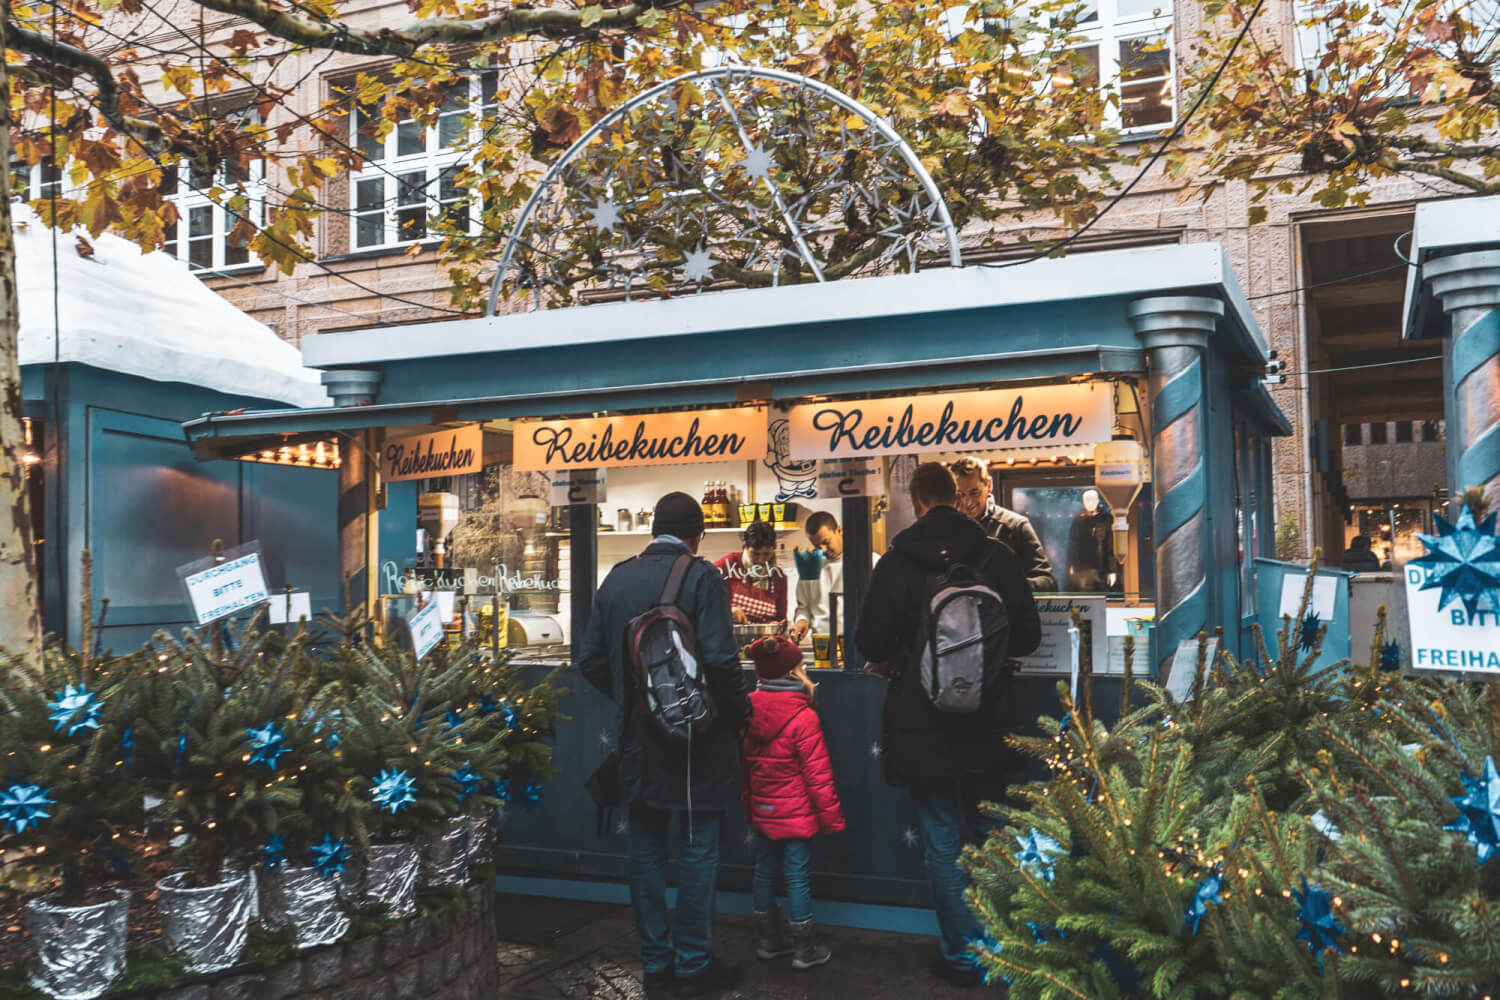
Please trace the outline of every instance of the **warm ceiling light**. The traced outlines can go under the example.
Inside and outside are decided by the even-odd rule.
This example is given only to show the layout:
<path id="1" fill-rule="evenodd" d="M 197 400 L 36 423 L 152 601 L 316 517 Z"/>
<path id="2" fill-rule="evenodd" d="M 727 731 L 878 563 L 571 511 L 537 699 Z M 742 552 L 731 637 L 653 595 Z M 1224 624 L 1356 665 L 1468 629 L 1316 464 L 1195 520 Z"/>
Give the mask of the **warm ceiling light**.
<path id="1" fill-rule="evenodd" d="M 296 442 L 262 450 L 241 456 L 242 461 L 306 468 L 337 468 L 340 464 L 339 444 L 336 440 L 320 440 Z"/>
<path id="2" fill-rule="evenodd" d="M 41 462 L 41 457 L 35 453 L 31 452 L 25 452 L 21 457 L 21 462 L 25 465 L 34 465 Z"/>

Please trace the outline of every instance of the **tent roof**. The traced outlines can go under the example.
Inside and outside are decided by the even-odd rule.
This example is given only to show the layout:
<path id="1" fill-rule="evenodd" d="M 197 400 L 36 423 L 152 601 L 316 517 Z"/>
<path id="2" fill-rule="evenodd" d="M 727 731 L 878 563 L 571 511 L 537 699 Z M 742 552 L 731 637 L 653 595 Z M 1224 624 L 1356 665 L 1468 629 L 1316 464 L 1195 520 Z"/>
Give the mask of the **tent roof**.
<path id="1" fill-rule="evenodd" d="M 20 311 L 19 358 L 21 366 L 72 361 L 155 381 L 185 383 L 237 396 L 271 400 L 301 407 L 329 404 L 318 373 L 302 366 L 299 350 L 276 335 L 269 327 L 247 316 L 201 282 L 176 259 L 161 251 L 143 254 L 135 244 L 110 234 L 87 238 L 95 253 L 86 257 L 77 252 L 77 233 L 56 232 L 56 285 L 54 289 L 53 234 L 25 205 L 12 205 Z M 55 289 L 57 305 L 56 325 L 53 308 Z"/>

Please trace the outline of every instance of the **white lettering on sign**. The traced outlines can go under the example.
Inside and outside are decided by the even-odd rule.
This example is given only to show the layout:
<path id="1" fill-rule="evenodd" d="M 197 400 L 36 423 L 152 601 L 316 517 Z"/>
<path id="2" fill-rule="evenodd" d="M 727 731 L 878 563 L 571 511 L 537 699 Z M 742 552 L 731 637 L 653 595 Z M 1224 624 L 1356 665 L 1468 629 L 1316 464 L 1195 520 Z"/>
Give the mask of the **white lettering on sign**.
<path id="1" fill-rule="evenodd" d="M 821 498 L 840 498 L 884 495 L 884 478 L 880 460 L 873 458 L 837 459 L 819 462 L 816 475 L 817 496 Z"/>
<path id="2" fill-rule="evenodd" d="M 1008 390 L 994 390 L 868 400 L 828 401 L 791 407 L 790 415 L 792 459 L 823 459 L 920 452 L 956 452 L 1019 447 L 1072 446 L 1110 440 L 1112 431 L 1112 397 L 1107 387 L 1087 383 Z"/>
<path id="3" fill-rule="evenodd" d="M 194 612 L 200 625 L 205 624 L 265 602 L 269 595 L 258 554 L 252 553 L 217 565 L 184 578 Z"/>
<path id="4" fill-rule="evenodd" d="M 605 469 L 565 469 L 553 472 L 550 477 L 551 507 L 561 507 L 576 504 L 598 504 L 606 499 L 607 474 Z"/>
<path id="5" fill-rule="evenodd" d="M 1404 569 L 1410 632 L 1410 649 L 1405 652 L 1416 670 L 1429 670 L 1500 673 L 1500 612 L 1479 607 L 1471 614 L 1460 603 L 1439 610 L 1442 588 L 1422 589 L 1427 571 L 1421 566 L 1407 565 Z"/>
<path id="6" fill-rule="evenodd" d="M 483 432 L 479 425 L 475 425 L 400 438 L 387 442 L 382 453 L 382 477 L 388 482 L 447 476 L 479 472 L 482 467 Z"/>
<path id="7" fill-rule="evenodd" d="M 514 439 L 515 469 L 523 471 L 643 466 L 762 459 L 767 449 L 767 412 L 765 407 L 740 407 L 722 409 L 560 420 L 517 422 Z"/>
<path id="8" fill-rule="evenodd" d="M 430 602 L 407 620 L 416 657 L 419 661 L 439 643 L 444 635 L 438 602 Z"/>

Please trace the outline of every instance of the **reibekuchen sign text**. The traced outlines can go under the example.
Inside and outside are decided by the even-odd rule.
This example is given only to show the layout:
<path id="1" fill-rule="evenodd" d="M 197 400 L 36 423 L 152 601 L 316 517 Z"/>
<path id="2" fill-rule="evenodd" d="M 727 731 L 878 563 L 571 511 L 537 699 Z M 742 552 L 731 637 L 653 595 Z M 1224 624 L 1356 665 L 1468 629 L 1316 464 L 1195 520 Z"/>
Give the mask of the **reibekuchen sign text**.
<path id="1" fill-rule="evenodd" d="M 1110 440 L 1112 428 L 1112 396 L 1107 386 L 1089 383 L 1006 390 L 989 390 L 867 400 L 828 401 L 791 407 L 791 459 L 825 459 L 919 452 L 959 452 L 1021 447 L 1064 447 Z"/>
<path id="2" fill-rule="evenodd" d="M 526 471 L 643 466 L 753 460 L 764 458 L 767 446 L 767 416 L 765 407 L 740 407 L 709 410 L 685 411 L 560 420 L 517 422 L 514 441 L 515 468 Z"/>
<path id="3" fill-rule="evenodd" d="M 478 424 L 401 438 L 387 442 L 382 453 L 381 473 L 384 480 L 390 482 L 476 473 L 482 469 L 483 432 Z"/>

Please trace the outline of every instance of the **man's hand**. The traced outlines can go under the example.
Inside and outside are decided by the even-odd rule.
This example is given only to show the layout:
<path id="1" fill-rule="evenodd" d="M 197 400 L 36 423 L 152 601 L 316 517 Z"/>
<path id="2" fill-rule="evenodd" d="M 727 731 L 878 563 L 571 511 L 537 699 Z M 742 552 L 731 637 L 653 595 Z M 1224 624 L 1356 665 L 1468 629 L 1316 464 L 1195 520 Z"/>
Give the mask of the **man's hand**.
<path id="1" fill-rule="evenodd" d="M 888 679 L 889 675 L 889 669 L 887 664 L 867 661 L 865 667 L 865 672 L 884 679 Z"/>
<path id="2" fill-rule="evenodd" d="M 749 624 L 747 613 L 742 609 L 734 606 L 731 610 L 731 618 L 733 624 Z"/>
<path id="3" fill-rule="evenodd" d="M 788 635 L 792 642 L 799 644 L 809 631 L 811 626 L 807 619 L 799 619 L 790 629 Z"/>

